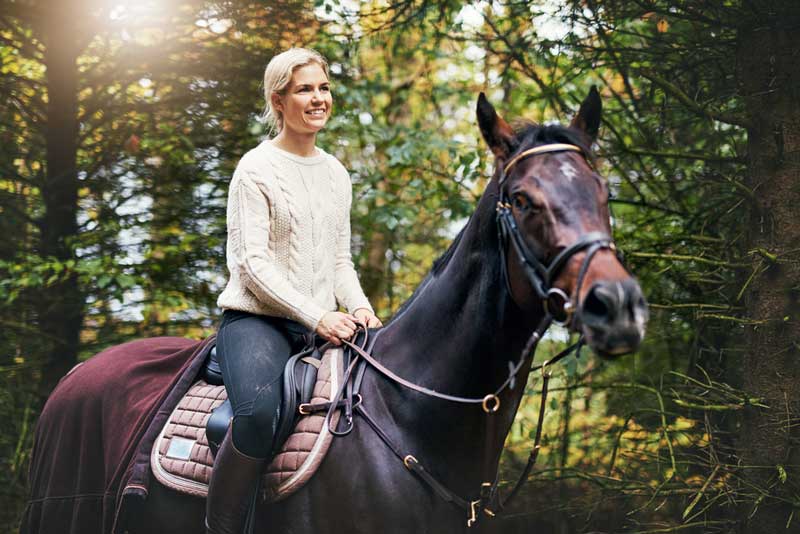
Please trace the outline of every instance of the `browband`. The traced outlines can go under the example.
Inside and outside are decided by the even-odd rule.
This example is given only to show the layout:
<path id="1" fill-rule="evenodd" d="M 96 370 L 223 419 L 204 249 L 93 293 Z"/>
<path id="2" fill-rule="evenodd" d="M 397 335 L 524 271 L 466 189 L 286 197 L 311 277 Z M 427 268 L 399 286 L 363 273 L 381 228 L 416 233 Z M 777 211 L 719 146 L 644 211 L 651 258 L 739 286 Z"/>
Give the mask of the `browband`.
<path id="1" fill-rule="evenodd" d="M 585 156 L 583 149 L 575 145 L 560 143 L 554 143 L 536 147 L 523 151 L 508 162 L 504 169 L 504 174 L 507 175 L 511 168 L 522 159 L 532 155 L 551 152 L 571 151 L 578 152 Z"/>

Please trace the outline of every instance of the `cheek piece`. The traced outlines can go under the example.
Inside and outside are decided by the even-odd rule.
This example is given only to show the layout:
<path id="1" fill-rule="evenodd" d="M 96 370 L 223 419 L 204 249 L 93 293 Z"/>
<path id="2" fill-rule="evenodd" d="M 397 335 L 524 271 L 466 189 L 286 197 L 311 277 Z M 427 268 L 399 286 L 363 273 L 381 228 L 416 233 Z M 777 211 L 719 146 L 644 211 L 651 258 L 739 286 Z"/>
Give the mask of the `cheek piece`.
<path id="1" fill-rule="evenodd" d="M 591 232 L 582 236 L 574 243 L 562 250 L 548 263 L 531 249 L 524 240 L 511 210 L 510 198 L 503 186 L 512 168 L 521 160 L 538 154 L 571 151 L 577 152 L 585 157 L 583 150 L 575 145 L 556 143 L 540 146 L 524 151 L 510 160 L 503 170 L 499 179 L 500 197 L 496 209 L 496 218 L 503 279 L 508 292 L 513 296 L 508 275 L 507 256 L 509 245 L 513 247 L 525 274 L 537 296 L 542 300 L 546 317 L 558 324 L 576 326 L 573 322 L 578 297 L 590 264 L 595 254 L 600 250 L 607 249 L 617 252 L 613 239 L 604 232 Z M 572 295 L 568 295 L 562 290 L 553 286 L 554 281 L 568 261 L 580 251 L 586 251 Z"/>

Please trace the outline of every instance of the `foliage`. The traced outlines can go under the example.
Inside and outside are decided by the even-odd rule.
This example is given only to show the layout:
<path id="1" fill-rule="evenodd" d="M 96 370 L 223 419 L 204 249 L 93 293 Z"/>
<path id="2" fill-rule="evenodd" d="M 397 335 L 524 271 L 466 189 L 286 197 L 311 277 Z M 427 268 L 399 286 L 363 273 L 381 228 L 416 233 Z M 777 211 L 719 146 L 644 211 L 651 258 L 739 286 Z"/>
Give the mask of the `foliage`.
<path id="1" fill-rule="evenodd" d="M 568 121 L 592 84 L 599 87 L 604 100 L 604 120 L 598 147 L 600 173 L 609 180 L 616 238 L 649 297 L 652 313 L 648 340 L 637 356 L 606 364 L 589 357 L 558 371 L 545 421 L 545 442 L 533 484 L 500 530 L 686 532 L 730 531 L 743 502 L 759 507 L 772 488 L 747 486 L 736 454 L 739 414 L 763 403 L 741 387 L 741 339 L 762 320 L 747 309 L 748 288 L 782 258 L 770 250 L 746 246 L 746 225 L 757 189 L 747 183 L 746 108 L 734 60 L 742 26 L 764 15 L 748 3 L 591 0 L 587 2 L 473 2 L 406 0 L 399 2 L 260 2 L 181 0 L 122 4 L 72 0 L 43 16 L 44 2 L 0 0 L 0 95 L 8 105 L 0 107 L 0 378 L 0 414 L 14 425 L 0 440 L 0 482 L 18 511 L 32 429 L 48 380 L 43 370 L 59 339 L 47 329 L 40 302 L 60 297 L 73 282 L 80 299 L 79 356 L 85 358 L 107 346 L 145 335 L 208 335 L 217 319 L 216 297 L 225 282 L 225 200 L 229 178 L 239 158 L 266 135 L 259 121 L 261 69 L 274 52 L 292 45 L 314 46 L 330 60 L 336 110 L 319 143 L 350 168 L 354 184 L 353 248 L 364 288 L 384 319 L 403 302 L 469 214 L 490 173 L 489 159 L 473 120 L 475 97 L 483 90 L 503 115 L 538 121 Z M 70 30 L 75 54 L 74 127 L 58 141 L 74 145 L 74 170 L 63 173 L 74 189 L 74 231 L 62 227 L 58 247 L 50 247 L 53 183 L 51 102 L 59 89 L 49 85 L 52 43 L 61 22 Z M 539 406 L 533 379 L 503 457 L 504 477 L 520 469 Z M 794 483 L 792 467 L 768 465 L 774 486 Z"/>

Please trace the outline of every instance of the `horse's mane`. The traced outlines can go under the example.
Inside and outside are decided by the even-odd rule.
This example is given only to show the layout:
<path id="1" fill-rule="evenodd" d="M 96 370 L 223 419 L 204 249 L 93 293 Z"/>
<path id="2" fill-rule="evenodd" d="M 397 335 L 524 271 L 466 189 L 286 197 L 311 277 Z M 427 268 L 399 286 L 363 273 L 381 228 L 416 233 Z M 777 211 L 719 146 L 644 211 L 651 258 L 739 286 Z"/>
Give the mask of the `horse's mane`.
<path id="1" fill-rule="evenodd" d="M 537 146 L 554 143 L 563 143 L 576 145 L 582 149 L 587 158 L 594 160 L 594 156 L 584 134 L 574 129 L 557 124 L 547 125 L 540 125 L 524 120 L 518 120 L 513 123 L 515 134 L 513 151 L 509 156 L 509 160 L 522 151 Z M 447 266 L 459 244 L 469 223 L 469 220 L 461 229 L 445 252 L 435 260 L 430 271 L 407 300 L 403 303 L 394 315 L 393 319 L 400 316 L 426 286 L 431 279 L 435 277 Z"/>
<path id="2" fill-rule="evenodd" d="M 463 235 L 468 223 L 465 223 L 448 248 L 441 256 L 434 261 L 429 275 L 436 275 L 440 273 L 442 269 L 446 266 L 458 245 Z"/>
<path id="3" fill-rule="evenodd" d="M 434 261 L 431 269 L 424 279 L 418 285 L 412 294 L 400 307 L 393 316 L 393 319 L 397 317 L 414 301 L 417 296 L 430 280 L 441 272 L 447 264 L 457 248 L 460 241 L 468 225 L 468 221 L 461 229 L 445 252 L 438 258 Z"/>

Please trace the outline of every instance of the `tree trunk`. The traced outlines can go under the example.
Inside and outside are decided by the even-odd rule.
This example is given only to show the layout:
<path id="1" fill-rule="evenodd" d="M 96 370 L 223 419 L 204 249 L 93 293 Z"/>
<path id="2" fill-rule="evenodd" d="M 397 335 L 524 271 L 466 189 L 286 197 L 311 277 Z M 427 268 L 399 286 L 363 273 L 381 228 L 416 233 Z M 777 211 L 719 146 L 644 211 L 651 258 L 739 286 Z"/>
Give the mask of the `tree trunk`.
<path id="1" fill-rule="evenodd" d="M 800 517 L 792 517 L 800 490 L 800 453 L 797 448 L 800 429 L 796 420 L 800 414 L 800 264 L 800 113 L 800 15 L 797 0 L 763 0 L 750 3 L 755 14 L 740 31 L 737 64 L 740 94 L 744 97 L 748 119 L 748 186 L 756 192 L 749 223 L 746 253 L 767 268 L 749 287 L 746 298 L 747 314 L 754 324 L 747 326 L 743 367 L 743 386 L 751 395 L 762 398 L 768 409 L 749 408 L 743 415 L 738 446 L 742 469 L 742 532 L 772 534 L 783 532 L 800 532 Z"/>
<path id="2" fill-rule="evenodd" d="M 78 130 L 77 114 L 78 78 L 77 57 L 80 49 L 78 31 L 75 23 L 76 17 L 68 2 L 49 3 L 47 20 L 42 22 L 42 40 L 45 46 L 44 60 L 47 78 L 46 171 L 41 187 L 44 212 L 40 221 L 41 234 L 39 252 L 41 257 L 63 261 L 75 258 L 73 239 L 77 236 L 78 185 L 77 164 Z M 73 276 L 43 290 L 38 300 L 37 310 L 40 330 L 47 341 L 42 368 L 41 394 L 49 393 L 61 377 L 76 363 L 79 345 L 79 336 L 84 314 L 84 298 L 78 285 L 77 277 Z"/>

